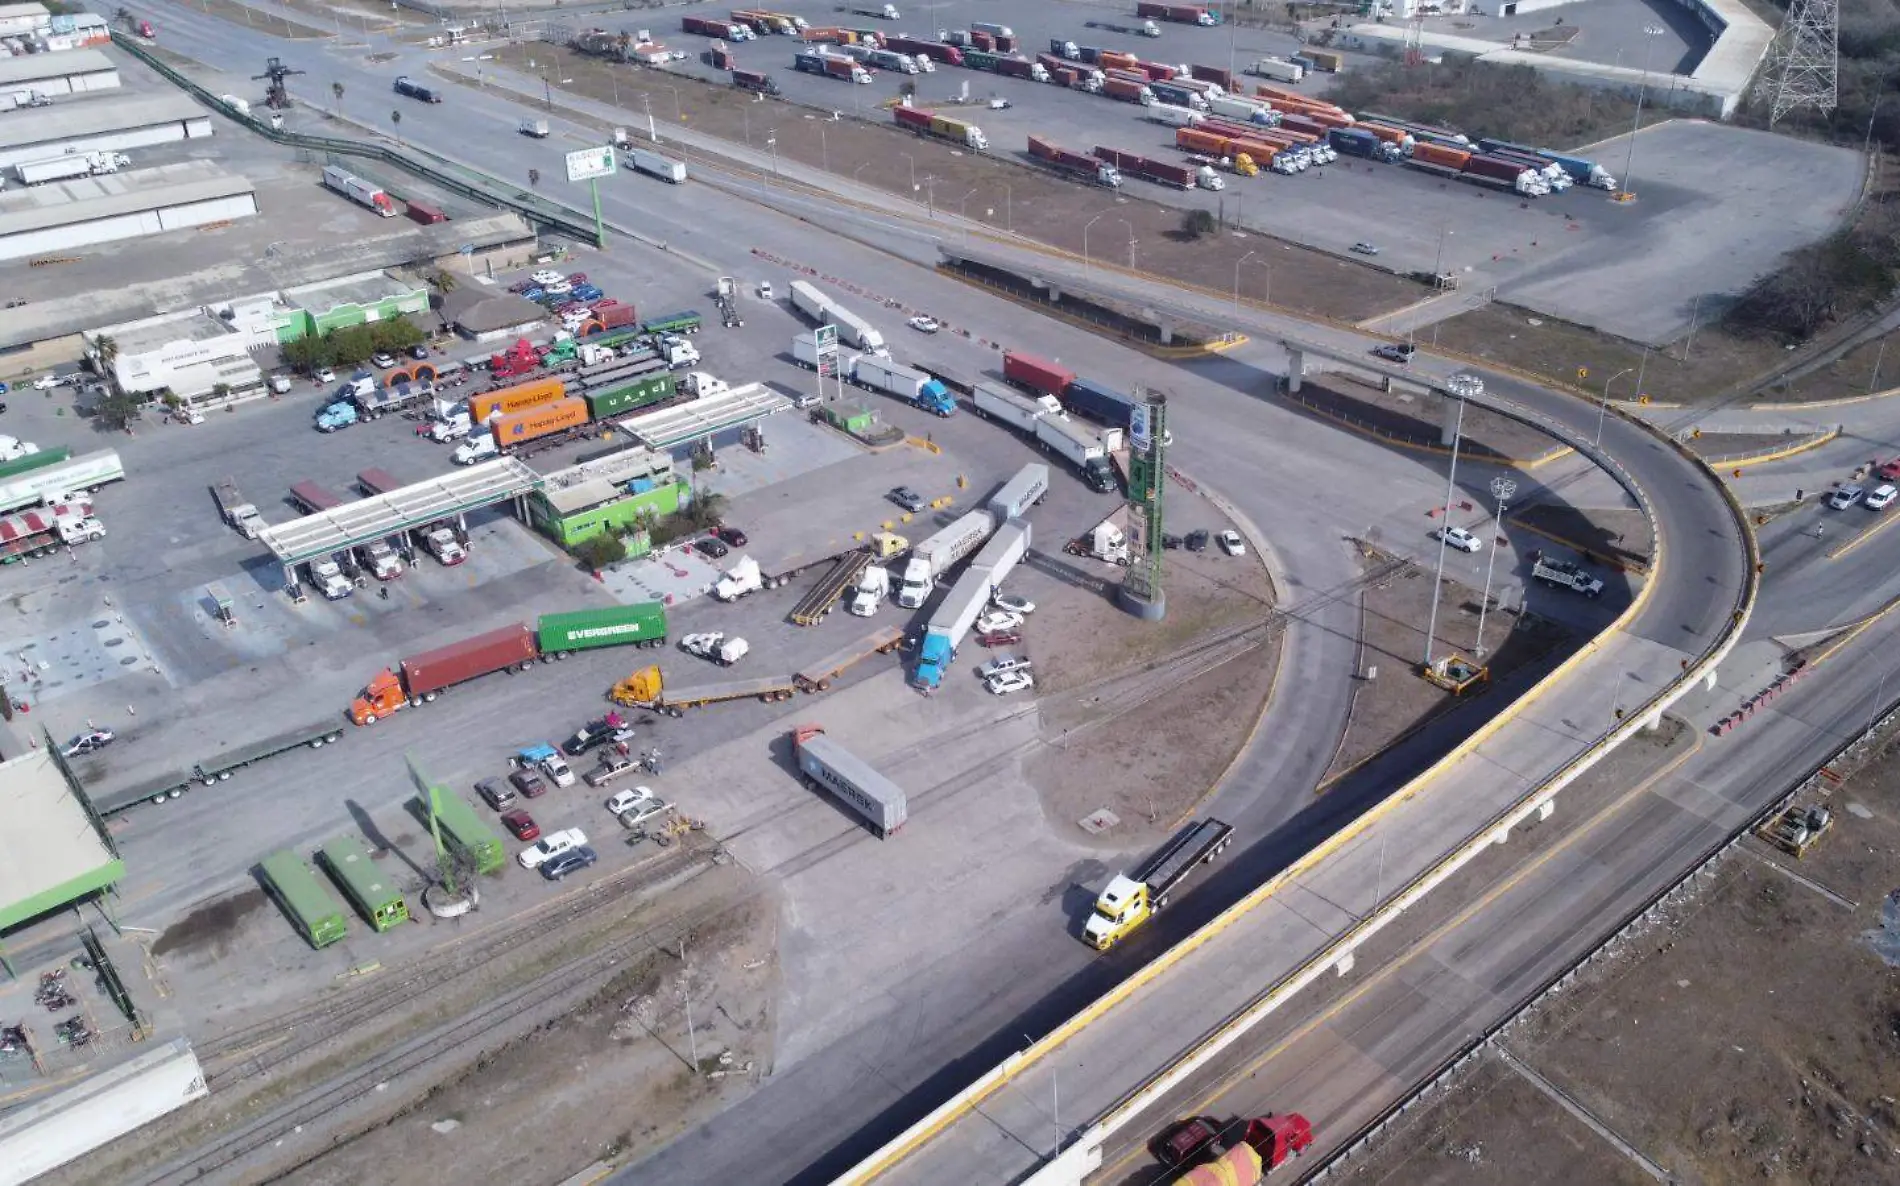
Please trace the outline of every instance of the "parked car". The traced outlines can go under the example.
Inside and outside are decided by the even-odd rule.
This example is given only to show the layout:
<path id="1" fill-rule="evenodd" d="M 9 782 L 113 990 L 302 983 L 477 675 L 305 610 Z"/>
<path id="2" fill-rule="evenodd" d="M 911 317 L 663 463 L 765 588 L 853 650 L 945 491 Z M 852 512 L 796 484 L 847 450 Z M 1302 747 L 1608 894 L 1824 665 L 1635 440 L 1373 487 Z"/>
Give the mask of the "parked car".
<path id="1" fill-rule="evenodd" d="M 578 828 L 570 828 L 545 835 L 518 855 L 518 863 L 525 869 L 535 869 L 561 854 L 583 846 L 588 842 L 584 832 Z"/>
<path id="2" fill-rule="evenodd" d="M 1179 550 L 1182 546 L 1182 537 L 1178 535 L 1164 533 L 1162 537 L 1162 545 L 1165 550 Z"/>
<path id="3" fill-rule="evenodd" d="M 1893 503 L 1900 492 L 1894 485 L 1883 484 L 1868 494 L 1865 500 L 1865 506 L 1871 510 L 1882 510 Z"/>
<path id="4" fill-rule="evenodd" d="M 658 801 L 650 787 L 638 786 L 633 788 L 615 793 L 606 803 L 607 811 L 616 816 L 634 809 L 649 800 Z"/>
<path id="5" fill-rule="evenodd" d="M 731 549 L 717 537 L 709 536 L 695 540 L 692 545 L 693 550 L 697 551 L 709 558 L 718 559 L 725 557 Z"/>
<path id="6" fill-rule="evenodd" d="M 748 542 L 748 537 L 743 531 L 735 527 L 722 525 L 715 529 L 714 534 L 722 541 L 732 547 L 746 548 Z"/>
<path id="7" fill-rule="evenodd" d="M 1232 529 L 1222 530 L 1218 537 L 1219 546 L 1229 555 L 1237 557 L 1246 555 L 1246 547 L 1244 541 L 1237 531 Z"/>
<path id="8" fill-rule="evenodd" d="M 1036 608 L 1035 603 L 1019 595 L 1000 593 L 993 596 L 991 604 L 995 609 L 1009 613 L 1025 616 L 1032 614 Z"/>
<path id="9" fill-rule="evenodd" d="M 979 644 L 987 648 L 1018 645 L 1022 642 L 1020 632 L 1013 630 L 981 632 L 976 636 Z"/>
<path id="10" fill-rule="evenodd" d="M 673 805 L 656 797 L 650 797 L 641 800 L 625 811 L 619 814 L 620 821 L 625 827 L 632 829 L 672 809 Z"/>
<path id="11" fill-rule="evenodd" d="M 418 344 L 410 347 L 407 352 L 410 359 L 417 361 L 422 361 L 426 360 L 431 356 L 427 345 Z"/>
<path id="12" fill-rule="evenodd" d="M 65 381 L 63 377 L 55 374 L 46 374 L 35 378 L 32 385 L 35 390 L 49 390 L 61 386 Z"/>
<path id="13" fill-rule="evenodd" d="M 513 810 L 502 813 L 500 817 L 501 822 L 514 838 L 520 841 L 529 842 L 540 838 L 541 830 L 530 814 L 524 810 Z"/>
<path id="14" fill-rule="evenodd" d="M 774 289 L 772 283 L 768 281 L 761 281 L 757 286 L 757 295 L 759 299 L 769 301 L 774 300 Z"/>
<path id="15" fill-rule="evenodd" d="M 1846 509 L 1860 502 L 1864 494 L 1863 488 L 1858 485 L 1850 483 L 1838 487 L 1829 500 L 1829 505 L 1836 510 Z"/>
<path id="16" fill-rule="evenodd" d="M 592 865 L 598 860 L 597 853 L 588 845 L 583 845 L 557 855 L 549 860 L 541 866 L 542 876 L 551 881 L 557 881 L 574 872 Z"/>
<path id="17" fill-rule="evenodd" d="M 1204 529 L 1198 529 L 1188 533 L 1184 538 L 1183 546 L 1190 552 L 1204 552 L 1208 547 L 1210 540 L 1210 532 Z"/>
<path id="18" fill-rule="evenodd" d="M 547 790 L 546 784 L 533 768 L 524 768 L 513 771 L 507 778 L 523 798 L 535 798 L 544 795 Z"/>
<path id="19" fill-rule="evenodd" d="M 336 375 L 332 368 L 327 366 L 318 368 L 314 374 L 314 378 L 316 382 L 327 385 L 336 382 Z"/>
<path id="20" fill-rule="evenodd" d="M 995 610 L 987 613 L 977 619 L 974 628 L 979 634 L 1019 630 L 1024 620 L 1022 615 L 1006 611 Z"/>
<path id="21" fill-rule="evenodd" d="M 491 809 L 502 811 L 517 801 L 518 795 L 504 780 L 491 778 L 477 781 L 475 788 L 478 795 Z"/>
<path id="22" fill-rule="evenodd" d="M 550 284 L 562 281 L 564 277 L 559 273 L 549 269 L 541 269 L 532 273 L 530 279 L 537 286 L 545 287 Z"/>
<path id="23" fill-rule="evenodd" d="M 1369 242 L 1359 241 L 1352 244 L 1351 252 L 1374 257 L 1380 253 L 1379 247 Z"/>
<path id="24" fill-rule="evenodd" d="M 1017 671 L 1031 670 L 1032 664 L 1029 659 L 1005 653 L 998 655 L 976 669 L 978 677 L 986 681 L 1002 675 Z"/>
<path id="25" fill-rule="evenodd" d="M 379 352 L 373 354 L 370 361 L 375 366 L 382 369 L 387 369 L 396 366 L 398 361 L 396 357 L 386 352 Z"/>
<path id="26" fill-rule="evenodd" d="M 1033 675 L 1027 670 L 1015 670 L 994 677 L 986 681 L 986 687 L 994 695 L 1006 695 L 1019 691 L 1033 689 L 1034 685 Z"/>
<path id="27" fill-rule="evenodd" d="M 524 279 L 513 283 L 508 288 L 509 292 L 519 295 L 524 293 L 533 288 L 539 287 L 533 279 Z"/>
<path id="28" fill-rule="evenodd" d="M 1447 526 L 1439 528 L 1432 532 L 1432 539 L 1442 539 L 1447 546 L 1469 553 L 1476 553 L 1482 549 L 1482 540 L 1464 528 Z"/>
<path id="29" fill-rule="evenodd" d="M 92 753 L 104 748 L 115 740 L 115 734 L 109 729 L 95 728 L 72 737 L 63 749 L 64 756 L 73 757 Z"/>
<path id="30" fill-rule="evenodd" d="M 577 271 L 566 276 L 567 282 L 572 285 L 579 285 L 588 283 L 588 275 L 584 272 Z"/>
<path id="31" fill-rule="evenodd" d="M 589 785 L 597 788 L 603 786 L 617 778 L 627 775 L 636 769 L 634 762 L 627 756 L 610 751 L 602 754 L 596 767 L 583 776 Z"/>
<path id="32" fill-rule="evenodd" d="M 928 506 L 927 500 L 906 486 L 899 486 L 888 492 L 886 498 L 898 505 L 908 512 L 915 513 L 922 511 Z"/>
<path id="33" fill-rule="evenodd" d="M 907 320 L 909 327 L 926 334 L 935 334 L 940 330 L 941 326 L 935 319 L 928 316 L 918 315 Z"/>
<path id="34" fill-rule="evenodd" d="M 589 722 L 562 744 L 563 751 L 570 756 L 578 756 L 597 746 L 620 738 L 623 733 L 631 730 L 628 722 L 616 712 L 610 712 L 606 716 Z"/>

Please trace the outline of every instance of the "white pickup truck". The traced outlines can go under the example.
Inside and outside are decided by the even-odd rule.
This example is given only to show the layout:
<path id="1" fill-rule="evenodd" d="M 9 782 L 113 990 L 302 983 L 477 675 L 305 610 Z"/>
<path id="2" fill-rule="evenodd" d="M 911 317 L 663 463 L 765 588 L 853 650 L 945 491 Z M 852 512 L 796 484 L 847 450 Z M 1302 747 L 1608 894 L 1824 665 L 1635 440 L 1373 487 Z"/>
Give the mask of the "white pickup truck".
<path id="1" fill-rule="evenodd" d="M 1600 595 L 1604 587 L 1604 582 L 1574 563 L 1540 556 L 1534 563 L 1532 573 L 1533 578 L 1543 583 L 1567 588 L 1593 599 Z"/>

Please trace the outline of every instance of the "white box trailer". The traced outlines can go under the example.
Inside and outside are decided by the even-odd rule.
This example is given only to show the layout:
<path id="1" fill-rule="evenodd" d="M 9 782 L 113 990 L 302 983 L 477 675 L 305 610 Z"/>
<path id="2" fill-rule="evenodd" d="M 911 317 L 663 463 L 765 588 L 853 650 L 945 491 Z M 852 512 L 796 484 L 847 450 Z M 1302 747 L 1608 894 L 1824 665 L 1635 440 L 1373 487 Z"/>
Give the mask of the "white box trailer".
<path id="1" fill-rule="evenodd" d="M 688 178 L 685 164 L 646 149 L 636 147 L 628 149 L 623 154 L 635 171 L 659 178 L 674 184 L 682 183 Z"/>
<path id="2" fill-rule="evenodd" d="M 65 1089 L 19 1106 L 0 1120 L 0 1164 L 6 1167 L 4 1181 L 21 1183 L 45 1174 L 208 1094 L 204 1073 L 186 1038 L 177 1038 L 100 1072 L 82 1078 Z"/>
<path id="3" fill-rule="evenodd" d="M 888 356 L 890 351 L 880 333 L 866 321 L 848 309 L 834 302 L 828 302 L 832 317 L 840 332 L 840 338 L 856 348 L 872 354 Z"/>
<path id="4" fill-rule="evenodd" d="M 1061 416 L 1064 411 L 1059 400 L 1051 395 L 1032 396 L 986 381 L 979 381 L 972 386 L 973 406 L 980 416 L 1007 424 L 1021 432 L 1034 435 L 1036 422 L 1047 415 Z"/>
<path id="5" fill-rule="evenodd" d="M 1046 495 L 1049 488 L 1049 473 L 1047 465 L 1033 462 L 1026 465 L 989 500 L 987 508 L 1001 523 L 1020 518 Z"/>
<path id="6" fill-rule="evenodd" d="M 899 830 L 907 820 L 907 799 L 902 789 L 825 734 L 820 726 L 803 726 L 793 733 L 799 771 L 813 784 L 828 791 L 865 819 L 880 838 L 888 838 Z"/>
<path id="7" fill-rule="evenodd" d="M 831 301 L 813 285 L 806 281 L 798 280 L 790 285 L 791 303 L 798 312 L 821 324 L 834 323 L 834 307 Z"/>
<path id="8" fill-rule="evenodd" d="M 92 491 L 105 483 L 123 479 L 125 474 L 121 460 L 115 450 L 105 450 L 21 474 L 0 484 L 0 513 L 56 500 L 67 494 Z"/>

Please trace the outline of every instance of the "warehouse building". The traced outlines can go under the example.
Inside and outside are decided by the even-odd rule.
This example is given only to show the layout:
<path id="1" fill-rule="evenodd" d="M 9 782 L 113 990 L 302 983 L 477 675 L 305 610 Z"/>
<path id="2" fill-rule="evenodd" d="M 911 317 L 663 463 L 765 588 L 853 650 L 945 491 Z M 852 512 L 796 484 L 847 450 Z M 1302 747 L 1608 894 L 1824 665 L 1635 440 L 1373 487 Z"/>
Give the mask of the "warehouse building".
<path id="1" fill-rule="evenodd" d="M 690 500 L 688 482 L 676 474 L 672 455 L 636 446 L 580 465 L 549 473 L 527 503 L 531 523 L 569 550 L 587 539 L 606 533 L 631 531 L 645 516 L 659 517 L 672 514 Z M 644 555 L 649 546 L 642 532 L 627 539 L 629 556 Z"/>
<path id="2" fill-rule="evenodd" d="M 10 38 L 27 36 L 50 27 L 51 13 L 45 5 L 40 3 L 16 3 L 0 5 L 0 38 Z"/>
<path id="3" fill-rule="evenodd" d="M 212 136 L 212 119 L 203 107 L 184 95 L 169 94 L 156 96 L 98 98 L 50 108 L 10 114 L 0 125 L 0 166 L 47 159 L 71 153 L 126 150 Z"/>
<path id="4" fill-rule="evenodd" d="M 400 280 L 386 271 L 365 272 L 284 290 L 283 299 L 293 310 L 292 320 L 278 333 L 280 342 L 402 316 L 428 313 L 430 305 L 430 290 L 412 281 Z"/>
<path id="5" fill-rule="evenodd" d="M 40 745 L 25 744 L 10 728 L 3 739 L 8 759 L 0 763 L 0 801 L 5 802 L 9 828 L 0 831 L 0 937 L 33 920 L 105 892 L 124 876 L 124 865 L 102 823 L 64 761 L 42 738 Z"/>
<path id="6" fill-rule="evenodd" d="M 518 337 L 539 330 L 548 317 L 543 307 L 515 294 L 484 285 L 473 284 L 458 287 L 444 297 L 442 308 L 443 320 L 464 336 L 476 342 L 491 342 Z"/>
<path id="7" fill-rule="evenodd" d="M 100 244 L 249 217 L 259 211 L 252 183 L 244 177 L 227 174 L 210 162 L 192 161 L 153 169 L 78 178 L 0 193 L 0 261 L 25 258 L 64 258 L 64 254 Z"/>
<path id="8" fill-rule="evenodd" d="M 0 111 L 35 94 L 52 97 L 119 88 L 122 84 L 117 68 L 105 54 L 95 49 L 83 49 L 61 54 L 33 54 L 0 59 Z"/>

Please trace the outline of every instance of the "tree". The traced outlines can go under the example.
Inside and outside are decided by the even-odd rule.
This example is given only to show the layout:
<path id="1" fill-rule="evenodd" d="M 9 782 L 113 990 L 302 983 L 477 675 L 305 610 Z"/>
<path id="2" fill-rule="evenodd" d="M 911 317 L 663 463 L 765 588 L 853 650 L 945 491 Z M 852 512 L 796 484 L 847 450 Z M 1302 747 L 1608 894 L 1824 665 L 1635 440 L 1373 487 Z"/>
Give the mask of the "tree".
<path id="1" fill-rule="evenodd" d="M 143 395 L 125 392 L 114 389 L 101 396 L 94 408 L 94 414 L 103 426 L 116 430 L 123 430 L 139 419 L 147 400 Z"/>
<path id="2" fill-rule="evenodd" d="M 717 492 L 701 490 L 696 492 L 684 514 L 685 519 L 696 529 L 704 529 L 718 524 L 723 518 L 723 514 L 727 506 L 727 499 L 725 495 Z"/>
<path id="3" fill-rule="evenodd" d="M 1180 237 L 1191 242 L 1216 231 L 1217 225 L 1212 213 L 1203 209 L 1195 209 L 1185 213 L 1181 221 Z"/>
<path id="4" fill-rule="evenodd" d="M 114 365 L 119 354 L 119 348 L 116 340 L 109 335 L 101 335 L 94 340 L 94 348 L 98 372 L 109 385 L 116 385 Z"/>
<path id="5" fill-rule="evenodd" d="M 401 143 L 400 130 L 401 114 L 401 110 L 391 110 L 391 119 L 394 126 L 399 144 Z"/>
<path id="6" fill-rule="evenodd" d="M 582 541 L 572 549 L 574 555 L 596 573 L 626 559 L 626 545 L 617 537 L 605 532 Z"/>
<path id="7" fill-rule="evenodd" d="M 437 268 L 430 274 L 428 281 L 440 295 L 445 296 L 455 291 L 459 282 L 455 274 L 447 269 Z"/>
<path id="8" fill-rule="evenodd" d="M 345 87 L 343 83 L 339 81 L 333 81 L 331 88 L 333 96 L 338 108 L 338 115 L 341 116 L 342 112 L 342 104 L 345 92 Z"/>

